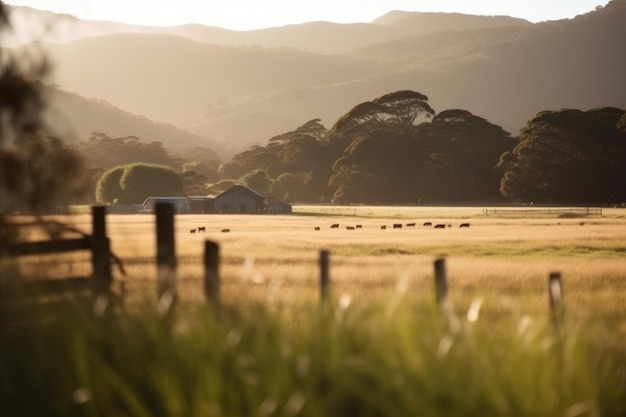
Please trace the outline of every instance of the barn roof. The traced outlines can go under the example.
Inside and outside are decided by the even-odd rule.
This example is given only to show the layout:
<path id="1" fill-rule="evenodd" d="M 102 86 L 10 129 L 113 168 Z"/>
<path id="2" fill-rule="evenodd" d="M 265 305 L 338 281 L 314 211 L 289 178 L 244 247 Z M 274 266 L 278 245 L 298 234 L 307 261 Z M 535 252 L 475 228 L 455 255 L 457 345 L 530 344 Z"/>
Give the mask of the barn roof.
<path id="1" fill-rule="evenodd" d="M 242 185 L 234 185 L 234 186 L 218 195 L 216 198 L 219 198 L 223 196 L 237 191 L 242 192 L 249 195 L 254 198 L 257 199 L 263 200 L 265 197 L 261 194 L 254 190 L 246 186 Z"/>
<path id="2" fill-rule="evenodd" d="M 151 201 L 158 202 L 169 202 L 182 201 L 186 201 L 188 197 L 156 197 L 152 196 L 146 198 L 143 203 L 144 205 L 149 202 Z"/>

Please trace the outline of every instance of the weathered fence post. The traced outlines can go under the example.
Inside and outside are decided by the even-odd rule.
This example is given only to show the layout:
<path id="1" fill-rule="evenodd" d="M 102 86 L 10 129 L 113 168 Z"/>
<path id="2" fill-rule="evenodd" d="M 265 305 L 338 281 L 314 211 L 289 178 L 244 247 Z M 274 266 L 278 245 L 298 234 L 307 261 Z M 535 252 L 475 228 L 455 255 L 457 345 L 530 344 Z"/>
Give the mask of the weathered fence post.
<path id="1" fill-rule="evenodd" d="M 320 289 L 321 301 L 325 303 L 328 298 L 330 282 L 329 267 L 330 254 L 328 250 L 320 250 L 320 256 L 319 260 L 320 264 Z"/>
<path id="2" fill-rule="evenodd" d="M 164 314 L 169 313 L 176 300 L 176 284 L 175 280 L 176 266 L 175 244 L 174 233 L 174 205 L 167 203 L 155 203 L 156 225 L 157 247 L 157 275 L 158 305 L 159 311 Z"/>
<path id="3" fill-rule="evenodd" d="M 219 265 L 220 261 L 219 252 L 219 246 L 217 243 L 207 240 L 205 243 L 204 260 L 205 272 L 204 289 L 207 300 L 215 306 L 218 306 L 220 302 L 220 284 Z"/>
<path id="4" fill-rule="evenodd" d="M 437 304 L 441 306 L 446 299 L 448 290 L 447 285 L 446 269 L 445 262 L 445 258 L 437 258 L 434 263 L 435 279 L 435 291 Z"/>
<path id="5" fill-rule="evenodd" d="M 554 325 L 558 327 L 562 324 L 564 317 L 563 296 L 561 274 L 558 272 L 553 272 L 549 274 L 549 299 L 552 318 Z"/>
<path id="6" fill-rule="evenodd" d="M 448 295 L 447 275 L 446 270 L 445 258 L 437 258 L 434 263 L 435 277 L 435 285 L 436 301 L 447 321 L 448 327 L 452 334 L 457 334 L 461 329 L 461 323 L 454 310 L 453 304 Z"/>
<path id="7" fill-rule="evenodd" d="M 93 280 L 94 295 L 98 298 L 101 296 L 109 297 L 110 293 L 112 280 L 110 252 L 110 242 L 107 236 L 106 225 L 106 207 L 102 206 L 92 206 L 92 229 L 91 244 Z"/>

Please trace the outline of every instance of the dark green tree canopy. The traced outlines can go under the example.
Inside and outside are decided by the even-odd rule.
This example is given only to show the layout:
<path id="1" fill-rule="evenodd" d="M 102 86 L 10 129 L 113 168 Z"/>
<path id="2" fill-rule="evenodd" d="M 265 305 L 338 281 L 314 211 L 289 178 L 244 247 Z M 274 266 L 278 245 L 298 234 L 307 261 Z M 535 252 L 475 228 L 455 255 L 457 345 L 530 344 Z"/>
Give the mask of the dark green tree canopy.
<path id="1" fill-rule="evenodd" d="M 444 111 L 433 118 L 431 123 L 422 123 L 407 130 L 387 129 L 365 132 L 354 136 L 350 144 L 333 166 L 334 175 L 330 179 L 329 184 L 336 200 L 354 203 L 365 203 L 357 197 L 364 191 L 356 189 L 355 185 L 362 182 L 350 176 L 368 177 L 372 182 L 367 188 L 367 200 L 382 203 L 403 203 L 479 201 L 498 197 L 499 176 L 492 169 L 503 152 L 513 148 L 515 141 L 507 131 L 467 111 L 454 109 Z"/>
<path id="2" fill-rule="evenodd" d="M 421 152 L 424 156 L 424 164 L 416 182 L 418 195 L 425 201 L 459 202 L 492 200 L 499 198 L 498 187 L 500 176 L 493 168 L 503 153 L 512 149 L 517 142 L 510 134 L 500 127 L 489 122 L 485 119 L 465 110 L 452 109 L 443 111 L 435 116 L 430 124 L 423 124 L 417 127 L 417 135 L 422 143 Z"/>
<path id="3" fill-rule="evenodd" d="M 332 136 L 358 133 L 364 130 L 369 131 L 381 129 L 388 130 L 392 127 L 405 129 L 413 125 L 420 115 L 425 115 L 426 119 L 435 113 L 428 103 L 428 97 L 418 92 L 407 90 L 400 90 L 382 96 L 371 101 L 361 103 L 352 108 L 348 113 L 339 118 L 331 130 Z"/>
<path id="4" fill-rule="evenodd" d="M 240 183 L 256 191 L 261 194 L 265 194 L 270 188 L 272 184 L 272 180 L 266 171 L 262 169 L 255 169 L 244 175 L 239 179 L 239 183 Z"/>
<path id="5" fill-rule="evenodd" d="M 134 163 L 113 168 L 102 175 L 96 189 L 98 202 L 106 204 L 116 203 L 125 204 L 141 204 L 147 197 L 154 196 L 164 197 L 184 195 L 184 185 L 181 176 L 169 167 L 155 164 Z"/>
<path id="6" fill-rule="evenodd" d="M 98 167 L 105 170 L 119 165 L 123 165 L 131 163 L 143 163 L 165 165 L 177 170 L 182 168 L 183 160 L 170 155 L 160 142 L 143 143 L 141 139 L 135 136 L 130 136 L 118 138 L 112 138 L 104 133 L 98 132 L 94 132 L 86 141 L 82 141 L 71 147 L 82 155 L 88 167 Z"/>
<path id="7" fill-rule="evenodd" d="M 514 200 L 521 201 L 547 203 L 596 204 L 622 202 L 626 200 L 626 136 L 622 128 L 625 110 L 611 108 L 601 108 L 584 112 L 579 110 L 569 109 L 541 112 L 531 119 L 521 131 L 518 144 L 513 150 L 503 155 L 497 167 L 503 175 L 500 187 L 502 194 Z"/>

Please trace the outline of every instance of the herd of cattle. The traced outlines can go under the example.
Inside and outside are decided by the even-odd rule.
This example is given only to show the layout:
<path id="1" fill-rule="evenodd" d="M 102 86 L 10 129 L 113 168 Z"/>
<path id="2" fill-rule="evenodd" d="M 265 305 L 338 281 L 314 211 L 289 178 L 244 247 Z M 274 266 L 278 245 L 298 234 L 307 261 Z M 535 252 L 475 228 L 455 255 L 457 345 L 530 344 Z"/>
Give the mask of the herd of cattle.
<path id="1" fill-rule="evenodd" d="M 426 222 L 422 224 L 425 227 L 432 227 L 436 229 L 441 229 L 450 228 L 453 226 L 450 224 L 436 224 L 433 226 L 432 222 Z M 401 223 L 395 223 L 392 225 L 393 229 L 402 229 L 403 226 L 410 227 L 416 227 L 416 223 L 408 223 L 405 225 Z M 362 229 L 362 225 L 358 224 L 354 226 L 344 226 L 348 230 Z M 461 228 L 469 228 L 471 223 L 462 223 L 458 226 Z M 340 224 L 336 223 L 330 226 L 331 229 L 339 229 Z M 380 228 L 382 230 L 387 230 L 387 225 L 381 225 Z M 318 226 L 313 229 L 318 231 L 322 229 Z"/>
<path id="2" fill-rule="evenodd" d="M 426 222 L 422 224 L 425 227 L 432 227 L 436 229 L 441 229 L 450 228 L 453 226 L 450 224 L 436 224 L 433 226 L 432 222 Z M 416 223 L 406 223 L 406 225 L 399 223 L 395 223 L 392 225 L 393 229 L 402 229 L 405 225 L 407 228 L 412 227 L 416 227 Z M 201 233 L 206 232 L 206 227 L 200 225 L 200 227 L 189 229 L 190 234 Z M 345 226 L 346 230 L 362 229 L 364 227 L 360 224 L 352 226 Z M 470 228 L 470 223 L 461 223 L 458 228 Z M 340 224 L 336 223 L 330 226 L 331 229 L 340 229 Z M 221 230 L 222 233 L 226 233 L 230 232 L 230 228 L 222 229 Z M 382 230 L 386 230 L 388 225 L 381 225 L 380 228 Z M 316 231 L 320 231 L 321 227 L 317 226 L 313 228 Z"/>

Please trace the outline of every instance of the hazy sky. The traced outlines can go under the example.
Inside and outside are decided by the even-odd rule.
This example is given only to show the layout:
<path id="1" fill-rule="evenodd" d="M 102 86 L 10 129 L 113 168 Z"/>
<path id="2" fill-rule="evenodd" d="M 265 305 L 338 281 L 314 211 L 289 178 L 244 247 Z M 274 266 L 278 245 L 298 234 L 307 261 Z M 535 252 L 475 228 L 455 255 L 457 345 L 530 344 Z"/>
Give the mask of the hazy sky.
<path id="1" fill-rule="evenodd" d="M 431 12 L 456 12 L 481 15 L 507 15 L 526 19 L 533 22 L 570 18 L 590 11 L 601 5 L 606 5 L 609 0 L 4 0 L 8 4 L 29 6 L 39 9 L 74 15 L 82 19 L 97 20 L 108 20 L 141 25 L 164 26 L 197 23 L 237 30 L 246 30 L 319 20 L 343 23 L 356 22 L 368 22 L 392 10 Z"/>

